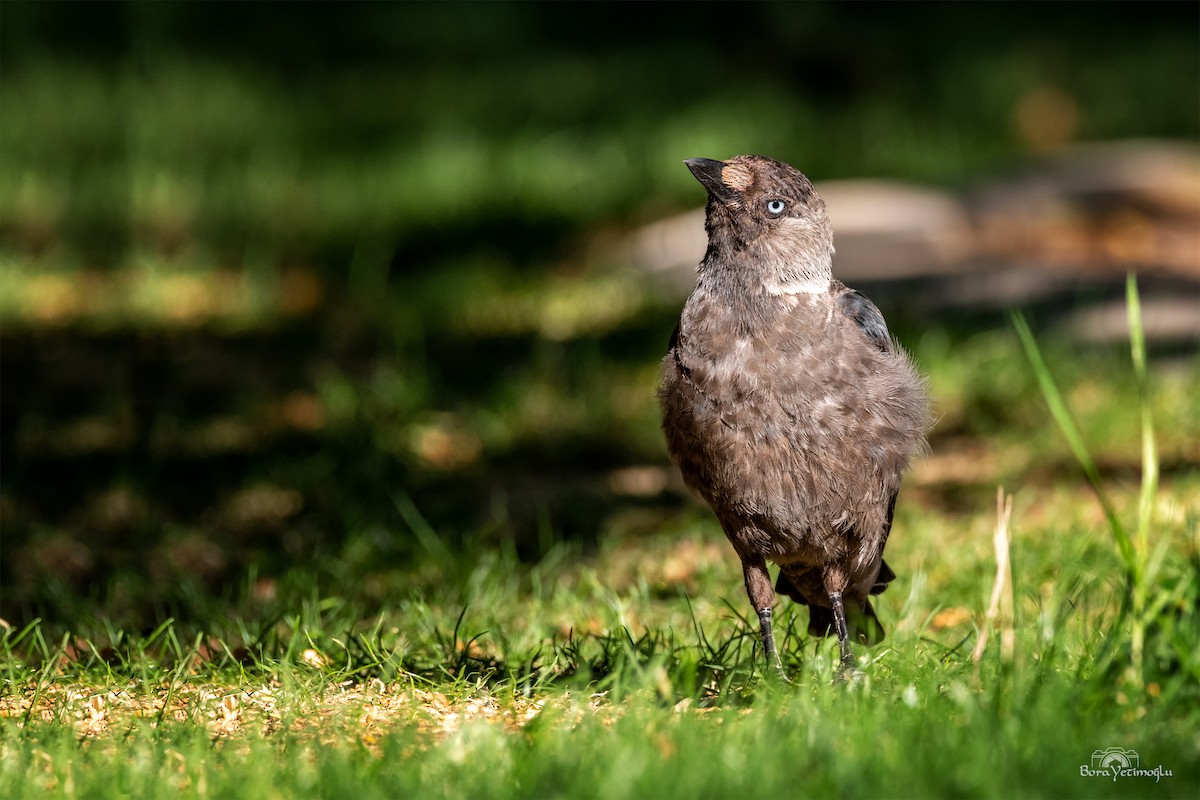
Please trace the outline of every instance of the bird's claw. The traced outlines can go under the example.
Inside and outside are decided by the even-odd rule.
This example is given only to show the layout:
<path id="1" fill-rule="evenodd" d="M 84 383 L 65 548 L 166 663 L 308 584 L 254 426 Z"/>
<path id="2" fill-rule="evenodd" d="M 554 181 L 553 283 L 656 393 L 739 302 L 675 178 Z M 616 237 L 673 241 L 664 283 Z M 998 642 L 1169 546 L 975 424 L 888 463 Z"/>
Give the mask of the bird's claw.
<path id="1" fill-rule="evenodd" d="M 842 666 L 836 672 L 834 678 L 834 685 L 858 684 L 867 676 L 864 672 L 856 667 L 849 668 Z"/>
<path id="2" fill-rule="evenodd" d="M 862 682 L 866 677 L 866 673 L 859 669 L 855 660 L 851 657 L 847 657 L 843 655 L 839 662 L 834 678 L 834 685 L 856 684 Z"/>
<path id="3" fill-rule="evenodd" d="M 788 677 L 783 667 L 781 660 L 776 656 L 771 663 L 765 674 L 772 680 L 783 684 L 790 685 L 793 683 Z"/>

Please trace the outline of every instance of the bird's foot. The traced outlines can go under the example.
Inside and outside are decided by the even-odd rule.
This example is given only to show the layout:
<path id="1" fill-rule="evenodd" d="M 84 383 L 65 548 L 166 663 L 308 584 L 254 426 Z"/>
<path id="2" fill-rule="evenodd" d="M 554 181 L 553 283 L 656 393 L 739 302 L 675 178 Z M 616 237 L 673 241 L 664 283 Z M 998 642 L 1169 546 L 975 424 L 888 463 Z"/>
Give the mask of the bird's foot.
<path id="1" fill-rule="evenodd" d="M 841 592 L 831 592 L 830 597 L 836 632 L 838 638 L 840 658 L 838 670 L 835 675 L 834 684 L 842 684 L 856 682 L 865 675 L 858 668 L 850 644 L 843 601 Z"/>
<path id="2" fill-rule="evenodd" d="M 787 696 L 793 689 L 795 684 L 787 675 L 781 662 L 777 659 L 769 659 L 762 669 L 760 678 L 757 683 L 757 690 L 769 696 Z"/>
<path id="3" fill-rule="evenodd" d="M 834 680 L 835 685 L 857 684 L 863 681 L 866 677 L 866 673 L 861 670 L 854 663 L 848 664 L 843 661 L 839 663 L 838 669 L 835 673 Z"/>
<path id="4" fill-rule="evenodd" d="M 764 674 L 767 679 L 774 683 L 785 685 L 792 685 L 793 682 L 789 679 L 785 671 L 780 659 L 777 654 L 773 659 L 769 659 L 767 668 L 764 670 Z"/>

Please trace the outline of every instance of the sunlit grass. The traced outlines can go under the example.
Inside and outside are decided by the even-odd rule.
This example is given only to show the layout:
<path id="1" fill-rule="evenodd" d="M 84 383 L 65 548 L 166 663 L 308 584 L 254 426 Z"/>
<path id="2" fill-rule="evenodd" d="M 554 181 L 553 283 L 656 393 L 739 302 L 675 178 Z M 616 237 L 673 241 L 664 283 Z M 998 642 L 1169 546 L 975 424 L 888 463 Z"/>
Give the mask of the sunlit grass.
<path id="1" fill-rule="evenodd" d="M 187 264 L 147 260 L 119 269 L 86 269 L 57 263 L 50 269 L 31 266 L 19 257 L 0 261 L 0 323 L 25 329 L 75 327 L 94 331 L 139 329 L 184 330 L 209 326 L 228 331 L 269 326 L 310 311 L 321 301 L 321 281 L 309 271 L 293 270 L 281 273 L 225 268 L 211 262 Z"/>
<path id="2" fill-rule="evenodd" d="M 688 515 L 656 538 L 615 537 L 593 556 L 559 544 L 540 563 L 522 566 L 508 550 L 431 553 L 410 571 L 334 581 L 301 577 L 258 613 L 237 612 L 206 632 L 192 623 L 169 622 L 148 634 L 106 628 L 102 619 L 79 619 L 79 631 L 47 640 L 45 623 L 9 632 L 4 639 L 0 790 L 12 797 L 148 791 L 165 784 L 189 797 L 220 791 L 238 797 L 278 791 L 389 793 L 400 787 L 432 796 L 576 795 L 773 793 L 802 782 L 815 794 L 890 794 L 898 771 L 907 775 L 906 794 L 1041 795 L 1189 795 L 1197 762 L 1195 584 L 1154 607 L 1154 620 L 1179 619 L 1175 660 L 1152 669 L 1144 691 L 1133 695 L 1103 669 L 1103 652 L 1131 634 L 1118 609 L 1119 563 L 1070 483 L 1019 491 L 1012 524 L 1015 592 L 1015 657 L 1008 662 L 993 645 L 976 668 L 970 657 L 990 586 L 992 510 L 986 503 L 967 515 L 902 506 L 888 557 L 901 576 L 879 603 L 890 638 L 863 656 L 867 680 L 849 689 L 832 685 L 835 651 L 803 635 L 804 611 L 782 605 L 785 662 L 796 686 L 763 683 L 753 626 L 743 610 L 738 566 L 715 524 L 702 514 Z M 1161 497 L 1193 511 L 1159 517 L 1167 573 L 1178 575 L 1195 534 L 1195 480 L 1164 485 Z M 1171 779 L 1085 781 L 1078 772 L 1094 750 L 1114 745 L 1138 750 L 1144 766 L 1172 768 Z M 1113 491 L 1119 514 L 1137 508 L 1136 486 Z M 364 585 L 385 581 L 382 606 L 366 612 Z"/>
<path id="3" fill-rule="evenodd" d="M 1178 589 L 1180 597 L 1196 594 L 1196 574 L 1178 576 L 1178 585 L 1168 581 L 1164 587 L 1158 573 L 1169 544 L 1156 540 L 1153 563 L 1150 536 L 1156 510 L 1159 475 L 1159 460 L 1151 392 L 1147 375 L 1146 350 L 1136 278 L 1132 273 L 1127 279 L 1127 303 L 1132 362 L 1138 393 L 1138 419 L 1141 430 L 1141 482 L 1137 505 L 1136 526 L 1128 526 L 1115 506 L 1080 430 L 1023 316 L 1014 313 L 1012 320 L 1051 412 L 1103 509 L 1108 526 L 1121 558 L 1126 576 L 1122 593 L 1122 618 L 1130 624 L 1129 663 L 1125 674 L 1133 691 L 1143 692 L 1146 678 L 1145 648 L 1148 627 L 1156 615 L 1146 612 L 1152 587 Z"/>

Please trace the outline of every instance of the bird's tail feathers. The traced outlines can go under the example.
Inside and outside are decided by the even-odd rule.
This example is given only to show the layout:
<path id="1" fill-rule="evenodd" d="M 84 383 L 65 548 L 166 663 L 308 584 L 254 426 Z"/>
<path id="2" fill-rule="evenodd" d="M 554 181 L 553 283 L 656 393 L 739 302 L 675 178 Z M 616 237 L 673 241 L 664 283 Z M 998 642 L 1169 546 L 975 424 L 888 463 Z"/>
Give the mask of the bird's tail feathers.
<path id="1" fill-rule="evenodd" d="M 781 569 L 775 587 L 776 592 L 787 596 L 797 603 L 809 606 L 810 618 L 807 632 L 812 636 L 823 637 L 834 634 L 834 616 L 831 608 L 810 603 L 797 584 L 807 584 L 802 575 L 795 581 Z M 866 645 L 876 645 L 884 639 L 885 632 L 869 599 L 865 597 L 861 606 L 849 598 L 845 606 L 849 637 Z M 886 589 L 889 582 L 895 579 L 895 573 L 883 561 L 878 577 L 869 594 L 880 594 Z"/>
<path id="2" fill-rule="evenodd" d="M 859 608 L 853 601 L 845 605 L 848 633 L 851 639 L 865 645 L 872 646 L 881 642 L 885 637 L 885 632 L 869 600 L 864 600 L 863 607 Z M 834 617 L 832 609 L 820 606 L 809 605 L 810 618 L 808 628 L 809 635 L 819 637 L 835 635 Z"/>
<path id="3" fill-rule="evenodd" d="M 887 585 L 897 577 L 894 571 L 887 565 L 886 561 L 881 559 L 881 565 L 879 573 L 874 584 L 869 592 L 872 596 L 880 594 L 887 589 Z"/>

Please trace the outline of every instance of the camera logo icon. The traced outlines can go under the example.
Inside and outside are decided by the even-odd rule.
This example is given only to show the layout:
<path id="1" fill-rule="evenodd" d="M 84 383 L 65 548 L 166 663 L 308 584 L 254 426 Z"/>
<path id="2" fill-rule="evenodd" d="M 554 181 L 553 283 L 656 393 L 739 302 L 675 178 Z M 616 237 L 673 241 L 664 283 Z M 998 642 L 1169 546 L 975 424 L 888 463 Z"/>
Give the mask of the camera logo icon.
<path id="1" fill-rule="evenodd" d="M 1091 768 L 1097 770 L 1108 770 L 1114 765 L 1119 769 L 1140 768 L 1140 755 L 1135 751 L 1117 747 L 1110 747 L 1103 750 L 1096 749 L 1091 756 Z"/>

